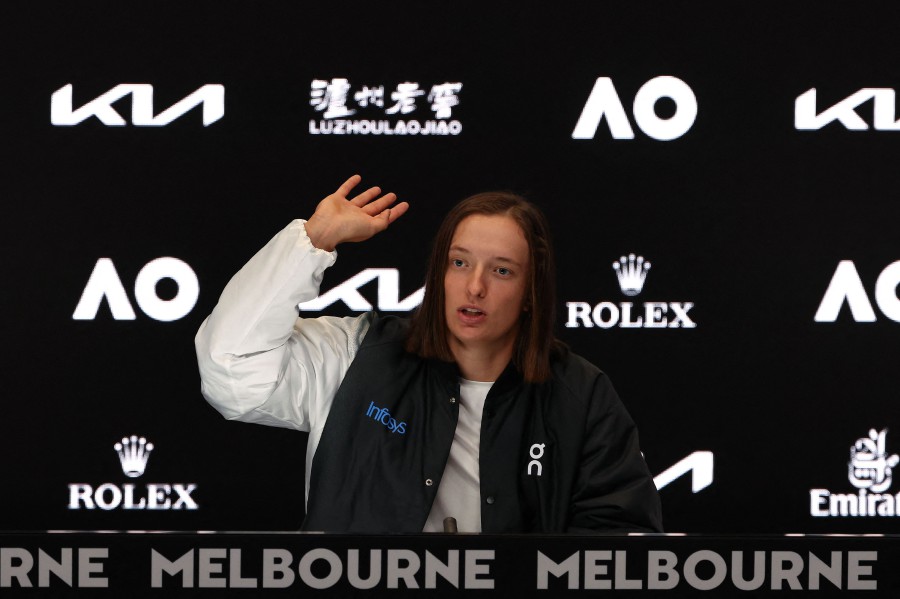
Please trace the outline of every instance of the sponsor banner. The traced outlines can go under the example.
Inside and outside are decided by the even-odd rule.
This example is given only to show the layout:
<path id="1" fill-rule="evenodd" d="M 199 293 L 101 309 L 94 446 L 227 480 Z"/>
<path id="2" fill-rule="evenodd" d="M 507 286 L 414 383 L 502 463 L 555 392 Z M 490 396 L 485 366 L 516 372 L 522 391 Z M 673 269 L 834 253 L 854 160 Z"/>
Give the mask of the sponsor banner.
<path id="1" fill-rule="evenodd" d="M 411 311 L 420 305 L 424 297 L 424 287 L 420 288 L 405 298 L 401 300 L 399 296 L 399 270 L 392 268 L 367 268 L 315 298 L 297 305 L 301 312 L 321 311 L 338 302 L 342 302 L 349 309 L 356 312 L 367 312 L 376 308 L 381 311 L 398 312 L 407 312 Z M 360 292 L 360 288 L 372 282 L 377 279 L 377 306 L 373 306 Z"/>
<path id="2" fill-rule="evenodd" d="M 817 103 L 817 88 L 811 88 L 795 99 L 795 129 L 803 131 L 816 131 L 832 123 L 838 123 L 846 129 L 852 131 L 865 131 L 871 128 L 878 131 L 900 131 L 900 120 L 896 120 L 896 91 L 889 88 L 863 88 L 829 107 L 822 107 L 820 112 Z M 867 113 L 872 115 L 868 122 L 857 111 L 871 101 L 871 107 Z"/>
<path id="3" fill-rule="evenodd" d="M 621 328 L 657 329 L 664 328 L 696 328 L 697 324 L 690 313 L 694 306 L 694 302 L 674 301 L 648 301 L 642 302 L 624 301 L 616 302 L 604 300 L 599 302 L 577 301 L 566 302 L 566 328 L 589 328 L 598 327 L 604 329 L 616 327 Z M 612 268 L 615 272 L 621 293 L 628 298 L 634 298 L 641 293 L 652 264 L 642 256 L 629 254 L 612 263 Z"/>
<path id="4" fill-rule="evenodd" d="M 199 282 L 194 270 L 185 262 L 175 257 L 160 257 L 146 264 L 137 275 L 134 285 L 134 297 L 141 311 L 152 319 L 163 322 L 169 322 L 183 318 L 191 312 L 199 296 Z M 136 320 L 136 315 L 112 259 L 100 258 L 96 263 L 72 315 L 72 320 L 95 320 L 101 304 L 105 299 L 114 320 Z M 164 299 L 157 294 L 157 284 L 164 279 L 172 280 L 177 286 L 178 291 L 172 298 Z"/>
<path id="5" fill-rule="evenodd" d="M 462 123 L 453 117 L 453 111 L 460 103 L 460 93 L 464 84 L 457 82 L 445 82 L 426 85 L 408 81 L 395 84 L 392 88 L 383 84 L 354 86 L 347 78 L 333 78 L 329 80 L 314 79 L 311 84 L 309 105 L 318 113 L 318 118 L 310 119 L 308 131 L 313 135 L 455 136 L 462 132 Z"/>
<path id="6" fill-rule="evenodd" d="M 659 141 L 670 141 L 680 138 L 690 130 L 696 120 L 698 109 L 696 96 L 688 84 L 676 77 L 660 76 L 647 81 L 635 95 L 632 108 L 632 117 L 639 130 L 649 137 Z M 635 140 L 635 133 L 620 97 L 611 78 L 598 76 L 571 135 L 572 139 L 594 139 L 598 134 L 601 121 L 605 120 L 610 136 L 617 140 Z M 662 118 L 656 111 L 657 101 L 668 98 L 675 106 L 674 114 Z"/>
<path id="7" fill-rule="evenodd" d="M 851 319 L 857 322 L 875 322 L 878 318 L 854 262 L 850 260 L 843 260 L 838 264 L 814 317 L 815 322 L 836 322 L 843 306 L 848 305 Z M 900 283 L 900 261 L 896 261 L 884 268 L 879 275 L 875 283 L 874 294 L 875 304 L 882 315 L 893 322 L 900 322 L 900 299 L 897 295 L 897 290 Z"/>
<path id="8" fill-rule="evenodd" d="M 895 597 L 900 587 L 900 550 L 895 539 L 879 537 L 716 537 L 665 535 L 616 536 L 462 535 L 412 535 L 378 536 L 228 533 L 194 534 L 94 534 L 84 533 L 10 534 L 0 535 L 0 584 L 4 597 L 77 596 L 87 588 L 128 597 L 194 597 L 199 589 L 215 589 L 216 597 L 251 594 L 255 597 L 291 593 L 314 593 L 318 597 L 345 597 L 365 590 L 381 596 L 426 591 L 429 596 L 457 596 L 477 590 L 519 597 L 596 596 L 598 591 L 627 590 L 630 596 L 696 597 L 699 591 L 714 591 L 715 597 L 739 597 L 770 591 L 831 596 Z"/>
<path id="9" fill-rule="evenodd" d="M 69 483 L 68 510 L 96 510 L 198 510 L 199 506 L 192 494 L 197 490 L 197 484 L 171 483 L 149 483 L 145 484 L 104 482 L 99 484 L 87 483 Z M 114 444 L 113 448 L 118 456 L 122 471 L 125 476 L 132 479 L 140 478 L 144 473 L 155 446 L 144 437 L 136 435 L 131 435 Z"/>
<path id="10" fill-rule="evenodd" d="M 848 464 L 848 482 L 858 490 L 854 493 L 842 493 L 820 488 L 810 490 L 809 494 L 811 515 L 818 518 L 840 517 L 871 518 L 898 517 L 900 504 L 900 492 L 894 494 L 890 493 L 893 470 L 900 461 L 900 457 L 895 453 L 889 455 L 886 445 L 887 429 L 877 430 L 873 428 L 869 430 L 868 435 L 857 440 L 850 448 L 850 458 Z"/>
<path id="11" fill-rule="evenodd" d="M 206 84 L 157 114 L 154 104 L 154 86 L 149 84 L 120 84 L 75 109 L 73 102 L 73 92 L 74 86 L 70 83 L 55 91 L 51 97 L 51 124 L 55 126 L 75 126 L 95 116 L 105 126 L 123 127 L 129 124 L 142 127 L 159 127 L 166 126 L 198 106 L 202 106 L 202 125 L 206 127 L 222 119 L 225 113 L 225 87 L 220 84 Z M 126 120 L 113 105 L 129 95 L 131 99 L 131 121 Z"/>

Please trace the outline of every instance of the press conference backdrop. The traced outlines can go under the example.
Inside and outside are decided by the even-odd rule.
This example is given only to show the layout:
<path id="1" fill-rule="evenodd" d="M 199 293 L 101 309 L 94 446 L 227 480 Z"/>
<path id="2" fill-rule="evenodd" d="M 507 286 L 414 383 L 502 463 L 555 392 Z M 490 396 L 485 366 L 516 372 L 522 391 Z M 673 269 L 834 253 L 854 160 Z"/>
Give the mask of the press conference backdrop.
<path id="1" fill-rule="evenodd" d="M 202 1 L 188 3 L 38 2 L 3 5 L 2 131 L 4 398 L 0 430 L 0 529 L 294 530 L 303 522 L 305 433 L 226 422 L 201 398 L 192 338 L 231 275 L 289 220 L 310 215 L 316 203 L 354 172 L 409 201 L 413 207 L 390 231 L 364 244 L 342 246 L 316 303 L 302 306 L 302 316 L 349 315 L 372 309 L 404 314 L 418 303 L 427 251 L 440 218 L 459 199 L 486 189 L 511 189 L 534 199 L 550 217 L 559 257 L 557 335 L 608 373 L 640 429 L 643 453 L 660 489 L 668 531 L 758 533 L 899 532 L 900 483 L 893 480 L 900 454 L 898 171 L 900 133 L 895 92 L 900 83 L 896 3 L 778 2 L 626 2 L 560 3 L 265 2 Z"/>

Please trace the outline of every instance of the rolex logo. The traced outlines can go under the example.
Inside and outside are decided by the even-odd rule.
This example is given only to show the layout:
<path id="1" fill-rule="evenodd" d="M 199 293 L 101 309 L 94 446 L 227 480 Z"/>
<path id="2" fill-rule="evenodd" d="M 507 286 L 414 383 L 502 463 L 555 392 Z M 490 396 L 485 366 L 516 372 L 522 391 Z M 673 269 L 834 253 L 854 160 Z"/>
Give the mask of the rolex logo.
<path id="1" fill-rule="evenodd" d="M 179 483 L 128 483 L 107 482 L 99 484 L 91 483 L 69 483 L 69 498 L 68 509 L 73 510 L 85 509 L 90 510 L 198 510 L 199 505 L 192 495 L 197 489 L 197 484 Z M 141 477 L 144 473 L 150 454 L 155 447 L 143 437 L 132 435 L 123 438 L 113 446 L 118 456 L 122 471 L 130 479 Z"/>
<path id="2" fill-rule="evenodd" d="M 152 443 L 148 443 L 144 437 L 133 436 L 123 438 L 121 442 L 117 442 L 114 446 L 114 448 L 118 454 L 124 474 L 131 478 L 139 477 L 144 473 L 150 453 L 154 447 Z"/>
<path id="3" fill-rule="evenodd" d="M 566 302 L 568 316 L 565 326 L 569 328 L 598 328 L 605 329 L 616 328 L 631 329 L 696 328 L 697 324 L 689 313 L 694 306 L 694 302 L 674 301 L 626 301 L 606 299 L 591 301 L 572 301 Z M 611 264 L 616 274 L 621 292 L 629 300 L 642 293 L 651 263 L 642 256 L 632 253 L 622 256 Z"/>
<path id="4" fill-rule="evenodd" d="M 616 271 L 620 288 L 623 294 L 630 297 L 638 295 L 642 290 L 648 271 L 651 266 L 650 262 L 645 261 L 642 256 L 636 256 L 630 253 L 627 257 L 623 256 L 617 261 L 612 264 L 612 268 Z"/>

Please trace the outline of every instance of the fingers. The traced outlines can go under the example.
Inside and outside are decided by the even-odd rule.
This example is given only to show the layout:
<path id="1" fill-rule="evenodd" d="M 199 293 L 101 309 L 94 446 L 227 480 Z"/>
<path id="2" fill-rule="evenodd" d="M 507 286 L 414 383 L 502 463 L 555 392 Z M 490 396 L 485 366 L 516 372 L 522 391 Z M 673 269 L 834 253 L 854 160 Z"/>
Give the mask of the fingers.
<path id="1" fill-rule="evenodd" d="M 339 187 L 336 193 L 343 196 L 343 197 L 347 197 L 352 190 L 354 188 L 358 185 L 361 180 L 361 176 L 357 174 L 352 176 Z"/>
<path id="2" fill-rule="evenodd" d="M 387 217 L 389 224 L 395 221 L 408 211 L 409 205 L 407 202 L 401 202 L 401 203 L 391 207 L 385 211 L 387 213 Z"/>
<path id="3" fill-rule="evenodd" d="M 402 216 L 409 209 L 409 205 L 406 201 L 389 208 L 387 208 L 375 216 L 372 222 L 376 228 L 376 232 L 380 232 L 386 230 L 389 226 L 392 223 Z"/>
<path id="4" fill-rule="evenodd" d="M 362 210 L 371 216 L 375 216 L 379 215 L 393 204 L 398 199 L 395 193 L 388 193 L 363 207 Z"/>
<path id="5" fill-rule="evenodd" d="M 349 201 L 358 207 L 364 207 L 381 193 L 380 187 L 375 186 L 361 193 Z"/>

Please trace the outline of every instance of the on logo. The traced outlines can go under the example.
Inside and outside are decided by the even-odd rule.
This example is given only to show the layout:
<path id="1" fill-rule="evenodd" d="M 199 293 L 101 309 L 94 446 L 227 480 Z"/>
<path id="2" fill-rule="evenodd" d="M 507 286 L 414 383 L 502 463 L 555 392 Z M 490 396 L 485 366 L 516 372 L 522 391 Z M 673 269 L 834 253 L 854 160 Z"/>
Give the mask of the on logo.
<path id="1" fill-rule="evenodd" d="M 835 322 L 845 301 L 849 306 L 854 322 L 876 322 L 876 316 L 854 263 L 849 260 L 842 260 L 837 267 L 814 318 L 815 322 Z M 896 293 L 898 284 L 900 284 L 900 261 L 896 261 L 885 268 L 878 277 L 875 288 L 875 300 L 881 312 L 892 321 L 900 322 L 900 301 Z"/>
<path id="2" fill-rule="evenodd" d="M 663 141 L 675 140 L 685 134 L 694 124 L 698 110 L 696 97 L 690 87 L 683 80 L 670 76 L 659 76 L 648 81 L 638 90 L 633 103 L 633 116 L 638 127 L 651 138 Z M 611 79 L 607 77 L 600 77 L 596 81 L 572 134 L 572 139 L 593 139 L 604 116 L 614 139 L 634 139 L 634 133 L 624 108 Z M 669 98 L 675 103 L 676 111 L 670 118 L 660 118 L 653 109 L 660 98 Z"/>
<path id="3" fill-rule="evenodd" d="M 361 272 L 316 298 L 298 305 L 299 309 L 303 311 L 319 311 L 339 301 L 343 301 L 348 308 L 355 311 L 364 312 L 372 310 L 373 306 L 357 290 L 374 279 L 378 279 L 378 309 L 386 311 L 408 311 L 414 309 L 421 303 L 424 296 L 424 286 L 401 301 L 399 297 L 399 273 L 397 269 L 381 268 L 370 268 Z"/>
<path id="4" fill-rule="evenodd" d="M 171 257 L 162 257 L 154 260 L 145 265 L 137 275 L 134 288 L 134 296 L 140 309 L 148 316 L 156 320 L 166 322 L 177 320 L 187 315 L 193 308 L 199 296 L 199 283 L 196 275 L 189 265 L 179 259 Z M 136 316 L 112 260 L 108 258 L 100 258 L 96 263 L 81 297 L 72 316 L 73 320 L 94 320 L 104 296 L 107 300 L 114 320 L 135 320 Z M 172 279 L 178 286 L 176 296 L 166 301 L 157 295 L 156 284 L 163 279 Z"/>
<path id="5" fill-rule="evenodd" d="M 863 88 L 818 114 L 816 108 L 817 92 L 815 88 L 811 89 L 798 96 L 795 102 L 795 130 L 818 130 L 834 121 L 839 121 L 846 129 L 858 131 L 868 130 L 869 126 L 856 111 L 860 105 L 870 100 L 874 100 L 873 124 L 876 130 L 891 131 L 900 131 L 900 121 L 895 120 L 895 90 L 888 88 Z"/>
<path id="6" fill-rule="evenodd" d="M 67 84 L 51 95 L 51 123 L 56 126 L 74 126 L 94 116 L 107 126 L 124 126 L 128 123 L 111 105 L 130 94 L 132 100 L 131 121 L 134 126 L 150 126 L 159 127 L 167 125 L 199 105 L 203 105 L 203 123 L 206 127 L 224 117 L 224 86 L 217 84 L 205 84 L 154 117 L 153 86 L 149 84 L 120 84 L 77 109 L 73 109 L 73 84 Z"/>
<path id="7" fill-rule="evenodd" d="M 529 450 L 529 455 L 532 459 L 527 466 L 527 475 L 533 475 L 532 468 L 534 467 L 536 475 L 540 477 L 542 474 L 542 465 L 539 460 L 543 457 L 544 453 L 545 444 L 541 443 L 542 444 L 533 444 Z"/>

